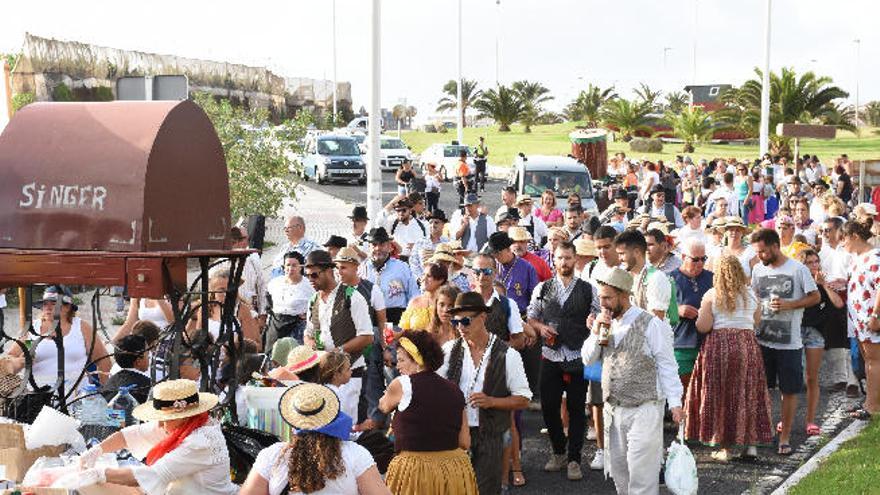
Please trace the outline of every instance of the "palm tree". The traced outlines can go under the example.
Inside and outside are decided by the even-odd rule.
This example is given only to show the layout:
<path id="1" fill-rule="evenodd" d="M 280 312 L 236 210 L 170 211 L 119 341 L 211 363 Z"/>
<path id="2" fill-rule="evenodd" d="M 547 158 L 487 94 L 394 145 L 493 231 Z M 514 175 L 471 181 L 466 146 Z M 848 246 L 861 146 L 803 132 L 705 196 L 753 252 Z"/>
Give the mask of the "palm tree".
<path id="1" fill-rule="evenodd" d="M 654 91 L 645 83 L 639 83 L 639 88 L 635 89 L 634 91 L 641 103 L 649 107 L 651 111 L 659 110 L 657 101 L 662 96 L 662 91 Z"/>
<path id="2" fill-rule="evenodd" d="M 525 127 L 524 132 L 531 133 L 531 126 L 535 124 L 541 116 L 542 112 L 541 104 L 554 98 L 549 94 L 550 90 L 538 82 L 532 82 L 525 80 L 513 82 L 512 88 L 516 93 L 518 97 L 524 104 L 526 109 L 520 120 Z"/>
<path id="3" fill-rule="evenodd" d="M 840 129 L 853 132 L 857 132 L 857 128 L 855 124 L 855 111 L 853 106 L 847 106 L 840 103 L 832 103 L 827 105 L 822 111 L 818 119 L 821 124 L 828 125 L 832 125 Z"/>
<path id="4" fill-rule="evenodd" d="M 393 107 L 392 112 L 392 116 L 396 121 L 401 123 L 401 126 L 403 126 L 403 121 L 406 117 L 406 106 L 402 104 L 398 104 Z"/>
<path id="5" fill-rule="evenodd" d="M 457 111 L 458 106 L 457 95 L 457 81 L 453 80 L 449 80 L 443 87 L 444 96 L 438 100 L 437 112 L 453 111 Z M 468 110 L 480 96 L 482 91 L 477 89 L 477 81 L 462 78 L 462 112 L 465 116 Z"/>
<path id="6" fill-rule="evenodd" d="M 625 142 L 631 140 L 634 134 L 639 131 L 646 131 L 650 132 L 651 128 L 647 126 L 648 121 L 647 116 L 650 112 L 651 108 L 643 103 L 619 98 L 605 103 L 601 109 L 600 116 L 602 122 L 604 126 L 616 129 L 621 135 L 622 138 Z"/>
<path id="7" fill-rule="evenodd" d="M 570 120 L 575 121 L 585 120 L 588 127 L 597 127 L 602 106 L 608 101 L 616 99 L 619 96 L 614 92 L 614 88 L 610 87 L 603 90 L 599 87 L 589 83 L 587 90 L 580 92 L 576 99 L 569 104 L 564 111 L 565 116 Z"/>
<path id="8" fill-rule="evenodd" d="M 408 123 L 408 127 L 412 128 L 412 122 L 413 118 L 417 115 L 417 108 L 411 105 L 406 107 L 405 116 L 407 119 Z"/>
<path id="9" fill-rule="evenodd" d="M 754 108 L 753 104 L 745 94 L 737 88 L 731 88 L 726 90 L 719 95 L 719 100 L 724 104 L 723 108 L 715 112 L 714 117 L 716 121 L 724 128 L 739 131 L 749 137 L 756 137 L 758 134 L 758 129 L 760 122 L 760 107 Z"/>
<path id="10" fill-rule="evenodd" d="M 499 132 L 510 132 L 510 125 L 522 118 L 526 110 L 526 105 L 519 97 L 518 93 L 513 89 L 503 85 L 499 85 L 496 89 L 489 89 L 483 92 L 478 100 L 473 103 L 473 107 L 480 111 L 480 117 L 491 117 L 499 126 Z"/>
<path id="11" fill-rule="evenodd" d="M 682 112 L 689 104 L 689 96 L 683 92 L 678 91 L 674 91 L 666 94 L 665 99 L 666 103 L 665 108 L 667 112 L 678 113 Z"/>
<path id="12" fill-rule="evenodd" d="M 880 101 L 873 101 L 865 105 L 863 113 L 860 113 L 860 120 L 866 121 L 869 125 L 874 126 L 880 126 Z"/>
<path id="13" fill-rule="evenodd" d="M 693 153 L 695 149 L 694 145 L 698 143 L 702 143 L 710 140 L 713 134 L 715 126 L 711 116 L 702 107 L 687 107 L 679 113 L 667 112 L 664 117 L 664 121 L 672 127 L 674 135 L 684 141 L 683 153 Z"/>

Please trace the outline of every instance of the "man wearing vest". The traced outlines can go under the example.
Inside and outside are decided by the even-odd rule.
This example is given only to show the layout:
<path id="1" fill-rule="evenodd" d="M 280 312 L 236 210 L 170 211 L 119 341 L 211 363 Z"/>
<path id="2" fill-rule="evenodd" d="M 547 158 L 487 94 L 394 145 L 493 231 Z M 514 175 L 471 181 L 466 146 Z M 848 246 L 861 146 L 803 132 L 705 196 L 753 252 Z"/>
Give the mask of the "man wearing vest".
<path id="1" fill-rule="evenodd" d="M 401 248 L 400 258 L 405 262 L 411 254 L 414 245 L 428 237 L 428 229 L 424 222 L 414 216 L 412 203 L 407 199 L 401 199 L 394 207 L 396 214 L 396 218 L 389 218 L 387 222 L 387 229 L 391 236 L 394 237 Z"/>
<path id="2" fill-rule="evenodd" d="M 651 314 L 632 305 L 630 301 L 633 279 L 630 274 L 619 268 L 613 268 L 598 278 L 600 303 L 602 310 L 593 325 L 591 334 L 582 347 L 583 364 L 588 365 L 601 361 L 605 428 L 608 434 L 605 440 L 605 473 L 613 478 L 618 493 L 631 495 L 659 493 L 659 477 L 663 456 L 663 430 L 664 404 L 668 402 L 673 422 L 679 424 L 683 417 L 681 402 L 682 389 L 674 356 L 671 329 L 666 323 Z"/>
<path id="3" fill-rule="evenodd" d="M 340 348 L 351 356 L 352 379 L 339 389 L 340 401 L 348 404 L 358 404 L 365 371 L 365 359 L 362 353 L 372 343 L 374 334 L 367 300 L 354 288 L 337 283 L 334 271 L 335 264 L 327 251 L 317 250 L 310 253 L 306 258 L 305 273 L 313 287 L 317 292 L 310 301 L 304 343 L 316 350 L 331 350 Z"/>
<path id="4" fill-rule="evenodd" d="M 596 312 L 598 305 L 591 284 L 574 277 L 575 248 L 569 241 L 559 242 L 554 254 L 554 262 L 557 273 L 555 277 L 538 285 L 533 293 L 528 310 L 528 323 L 539 331 L 543 339 L 540 381 L 542 414 L 552 444 L 553 454 L 544 467 L 545 471 L 559 471 L 566 467 L 568 480 L 579 480 L 583 478 L 580 466 L 585 427 L 585 410 L 586 384 L 584 380 L 580 349 L 588 335 L 587 320 L 590 314 Z M 566 394 L 567 411 L 569 416 L 568 447 L 566 456 L 566 437 L 560 417 L 562 394 Z"/>
<path id="5" fill-rule="evenodd" d="M 489 154 L 488 148 L 485 144 L 484 136 L 479 136 L 479 144 L 475 147 L 474 154 L 474 161 L 476 178 L 476 182 L 481 191 L 485 191 L 485 186 L 487 175 L 487 158 Z"/>
<path id="6" fill-rule="evenodd" d="M 652 202 L 641 207 L 639 211 L 644 214 L 648 214 L 652 217 L 661 218 L 665 218 L 668 223 L 675 225 L 675 228 L 680 228 L 684 226 L 684 222 L 681 213 L 678 208 L 671 203 L 667 203 L 665 190 L 662 185 L 657 184 L 652 187 L 651 192 Z"/>
<path id="7" fill-rule="evenodd" d="M 465 207 L 463 215 L 456 212 L 453 216 L 453 221 L 451 228 L 455 239 L 460 240 L 462 249 L 472 252 L 477 252 L 483 248 L 487 241 L 490 235 L 496 231 L 496 226 L 494 221 L 486 215 L 480 212 L 480 201 L 478 197 L 475 193 L 469 193 L 465 200 Z"/>
<path id="8" fill-rule="evenodd" d="M 541 219 L 533 215 L 533 201 L 530 195 L 520 195 L 517 199 L 517 206 L 519 210 L 520 219 L 518 225 L 524 227 L 529 233 L 533 240 L 533 249 L 545 245 L 548 234 L 548 228 L 545 222 Z"/>
<path id="9" fill-rule="evenodd" d="M 379 286 L 385 299 L 387 321 L 397 324 L 404 310 L 412 299 L 420 293 L 419 287 L 407 264 L 402 261 L 390 257 L 392 238 L 387 232 L 385 228 L 377 227 L 369 231 L 366 240 L 370 245 L 370 259 L 360 265 L 358 272 L 359 276 Z"/>
<path id="10" fill-rule="evenodd" d="M 467 402 L 466 412 L 471 438 L 471 459 L 477 479 L 480 494 L 501 494 L 502 461 L 504 437 L 511 425 L 511 411 L 527 408 L 531 394 L 519 354 L 495 335 L 488 332 L 486 328 L 487 315 L 490 310 L 485 304 L 482 296 L 475 291 L 457 295 L 452 311 L 452 326 L 460 332 L 461 337 L 443 344 L 445 360 L 438 373 L 459 386 Z"/>
<path id="11" fill-rule="evenodd" d="M 624 267 L 635 280 L 635 290 L 632 303 L 637 307 L 650 312 L 661 319 L 666 319 L 672 296 L 672 289 L 668 276 L 646 262 L 647 241 L 642 233 L 633 229 L 628 229 L 618 235 L 615 239 L 615 246 L 618 256 L 622 262 Z"/>
<path id="12" fill-rule="evenodd" d="M 357 289 L 367 302 L 369 309 L 373 333 L 372 343 L 364 352 L 366 368 L 360 400 L 360 418 L 354 418 L 362 423 L 355 425 L 355 429 L 359 431 L 380 428 L 385 424 L 386 416 L 378 409 L 378 403 L 385 390 L 382 328 L 384 329 L 386 320 L 384 296 L 378 286 L 367 280 L 362 280 L 356 272 L 360 263 L 358 252 L 353 247 L 346 247 L 341 249 L 334 259 L 339 280 L 343 285 Z"/>

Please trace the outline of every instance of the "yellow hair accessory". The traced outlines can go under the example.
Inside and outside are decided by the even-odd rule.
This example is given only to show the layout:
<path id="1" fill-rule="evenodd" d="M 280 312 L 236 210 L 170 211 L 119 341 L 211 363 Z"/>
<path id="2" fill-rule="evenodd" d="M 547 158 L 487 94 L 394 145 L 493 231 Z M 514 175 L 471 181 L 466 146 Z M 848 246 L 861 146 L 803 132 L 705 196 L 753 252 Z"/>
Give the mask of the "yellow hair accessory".
<path id="1" fill-rule="evenodd" d="M 421 354 L 415 344 L 411 340 L 406 337 L 401 337 L 398 341 L 399 343 L 407 352 L 419 366 L 424 366 L 424 360 Z"/>

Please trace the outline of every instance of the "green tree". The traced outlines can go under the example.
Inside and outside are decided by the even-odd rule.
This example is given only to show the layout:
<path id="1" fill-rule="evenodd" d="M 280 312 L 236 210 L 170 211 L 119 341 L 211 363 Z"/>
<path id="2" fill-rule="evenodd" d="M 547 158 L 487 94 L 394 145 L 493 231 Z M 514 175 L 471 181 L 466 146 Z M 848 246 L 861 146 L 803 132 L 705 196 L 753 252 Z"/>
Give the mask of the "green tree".
<path id="1" fill-rule="evenodd" d="M 417 115 L 418 109 L 414 106 L 411 105 L 406 107 L 405 117 L 407 118 L 408 126 L 410 128 L 412 128 L 412 124 L 413 118 Z"/>
<path id="2" fill-rule="evenodd" d="M 15 94 L 12 98 L 13 113 L 19 110 L 25 106 L 36 101 L 35 94 L 30 92 L 20 93 Z"/>
<path id="3" fill-rule="evenodd" d="M 587 127 L 597 127 L 600 117 L 600 111 L 603 105 L 608 101 L 616 99 L 618 96 L 614 91 L 614 87 L 604 89 L 589 83 L 587 90 L 581 91 L 577 97 L 565 108 L 564 113 L 569 120 L 576 121 L 586 121 Z"/>
<path id="4" fill-rule="evenodd" d="M 437 112 L 443 112 L 450 111 L 457 112 L 458 105 L 457 94 L 457 81 L 453 80 L 449 80 L 443 87 L 443 92 L 445 95 L 438 100 Z M 462 80 L 462 112 L 467 116 L 467 110 L 473 106 L 476 101 L 480 98 L 482 91 L 477 89 L 477 82 L 474 80 L 463 79 Z"/>
<path id="5" fill-rule="evenodd" d="M 229 177 L 230 207 L 233 218 L 254 214 L 277 216 L 286 199 L 294 197 L 297 183 L 293 171 L 300 166 L 294 157 L 303 152 L 301 144 L 308 126 L 314 119 L 310 112 L 299 112 L 294 118 L 276 126 L 269 125 L 269 115 L 267 109 L 254 109 L 248 110 L 232 105 L 228 99 L 217 100 L 207 93 L 194 93 L 194 100 L 206 113 L 213 124 L 224 150 Z"/>
<path id="6" fill-rule="evenodd" d="M 840 129 L 853 132 L 857 132 L 855 121 L 855 114 L 854 107 L 838 103 L 833 103 L 824 107 L 818 117 L 819 123 L 826 125 L 832 125 Z"/>
<path id="7" fill-rule="evenodd" d="M 480 111 L 480 117 L 488 117 L 493 119 L 499 126 L 499 132 L 509 132 L 511 124 L 520 120 L 523 116 L 526 110 L 526 105 L 519 97 L 516 91 L 509 87 L 500 84 L 497 88 L 487 90 L 482 93 L 479 99 L 474 102 L 473 107 Z"/>
<path id="8" fill-rule="evenodd" d="M 635 102 L 625 99 L 619 98 L 605 103 L 601 109 L 600 116 L 603 126 L 617 130 L 621 134 L 621 138 L 625 141 L 631 140 L 635 133 L 641 131 L 650 132 L 651 128 L 647 125 L 648 121 L 647 116 L 651 110 L 649 106 L 641 102 Z"/>
<path id="9" fill-rule="evenodd" d="M 538 82 L 524 80 L 513 82 L 512 88 L 525 106 L 525 110 L 520 120 L 524 127 L 524 133 L 531 133 L 531 126 L 536 124 L 540 120 L 543 111 L 542 104 L 554 98 L 549 94 L 550 90 Z"/>
<path id="10" fill-rule="evenodd" d="M 686 107 L 680 113 L 676 113 L 669 111 L 664 115 L 664 120 L 673 130 L 674 135 L 684 141 L 683 153 L 693 153 L 695 150 L 695 144 L 703 143 L 711 139 L 715 126 L 710 114 L 700 107 Z"/>
<path id="11" fill-rule="evenodd" d="M 865 106 L 863 110 L 860 114 L 860 120 L 867 123 L 872 126 L 880 126 L 880 101 L 872 101 Z"/>
<path id="12" fill-rule="evenodd" d="M 679 113 L 689 106 L 689 97 L 686 93 L 678 91 L 673 91 L 665 95 L 665 108 L 666 112 Z"/>
<path id="13" fill-rule="evenodd" d="M 406 105 L 400 104 L 396 104 L 392 109 L 392 115 L 394 119 L 399 123 L 400 121 L 402 128 L 406 119 L 407 109 Z"/>
<path id="14" fill-rule="evenodd" d="M 661 105 L 658 104 L 658 101 L 662 95 L 662 91 L 654 91 L 647 84 L 642 82 L 634 91 L 640 103 L 648 107 L 650 111 L 657 111 L 661 110 Z"/>
<path id="15" fill-rule="evenodd" d="M 73 93 L 69 87 L 65 83 L 60 83 L 53 89 L 52 96 L 52 100 L 58 102 L 69 102 L 75 100 Z"/>

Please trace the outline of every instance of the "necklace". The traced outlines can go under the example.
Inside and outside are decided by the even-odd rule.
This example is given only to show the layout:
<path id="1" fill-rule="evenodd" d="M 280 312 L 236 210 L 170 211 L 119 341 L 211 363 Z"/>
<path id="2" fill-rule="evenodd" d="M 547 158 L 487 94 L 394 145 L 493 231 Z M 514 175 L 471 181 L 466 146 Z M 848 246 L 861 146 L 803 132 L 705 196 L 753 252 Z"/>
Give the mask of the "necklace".
<path id="1" fill-rule="evenodd" d="M 488 358 L 489 354 L 489 350 L 494 341 L 496 337 L 495 334 L 490 334 L 485 348 L 482 355 L 478 366 L 475 370 L 474 374 L 467 389 L 468 390 L 465 396 L 465 400 L 472 394 L 480 374 Z M 473 361 L 472 357 L 470 361 Z M 475 407 L 471 405 L 470 407 Z"/>
<path id="2" fill-rule="evenodd" d="M 510 268 L 505 271 L 506 265 L 499 263 L 499 275 L 501 275 L 501 282 L 504 287 L 507 287 L 509 281 L 512 276 L 513 269 L 514 269 L 516 258 L 510 263 Z"/>

